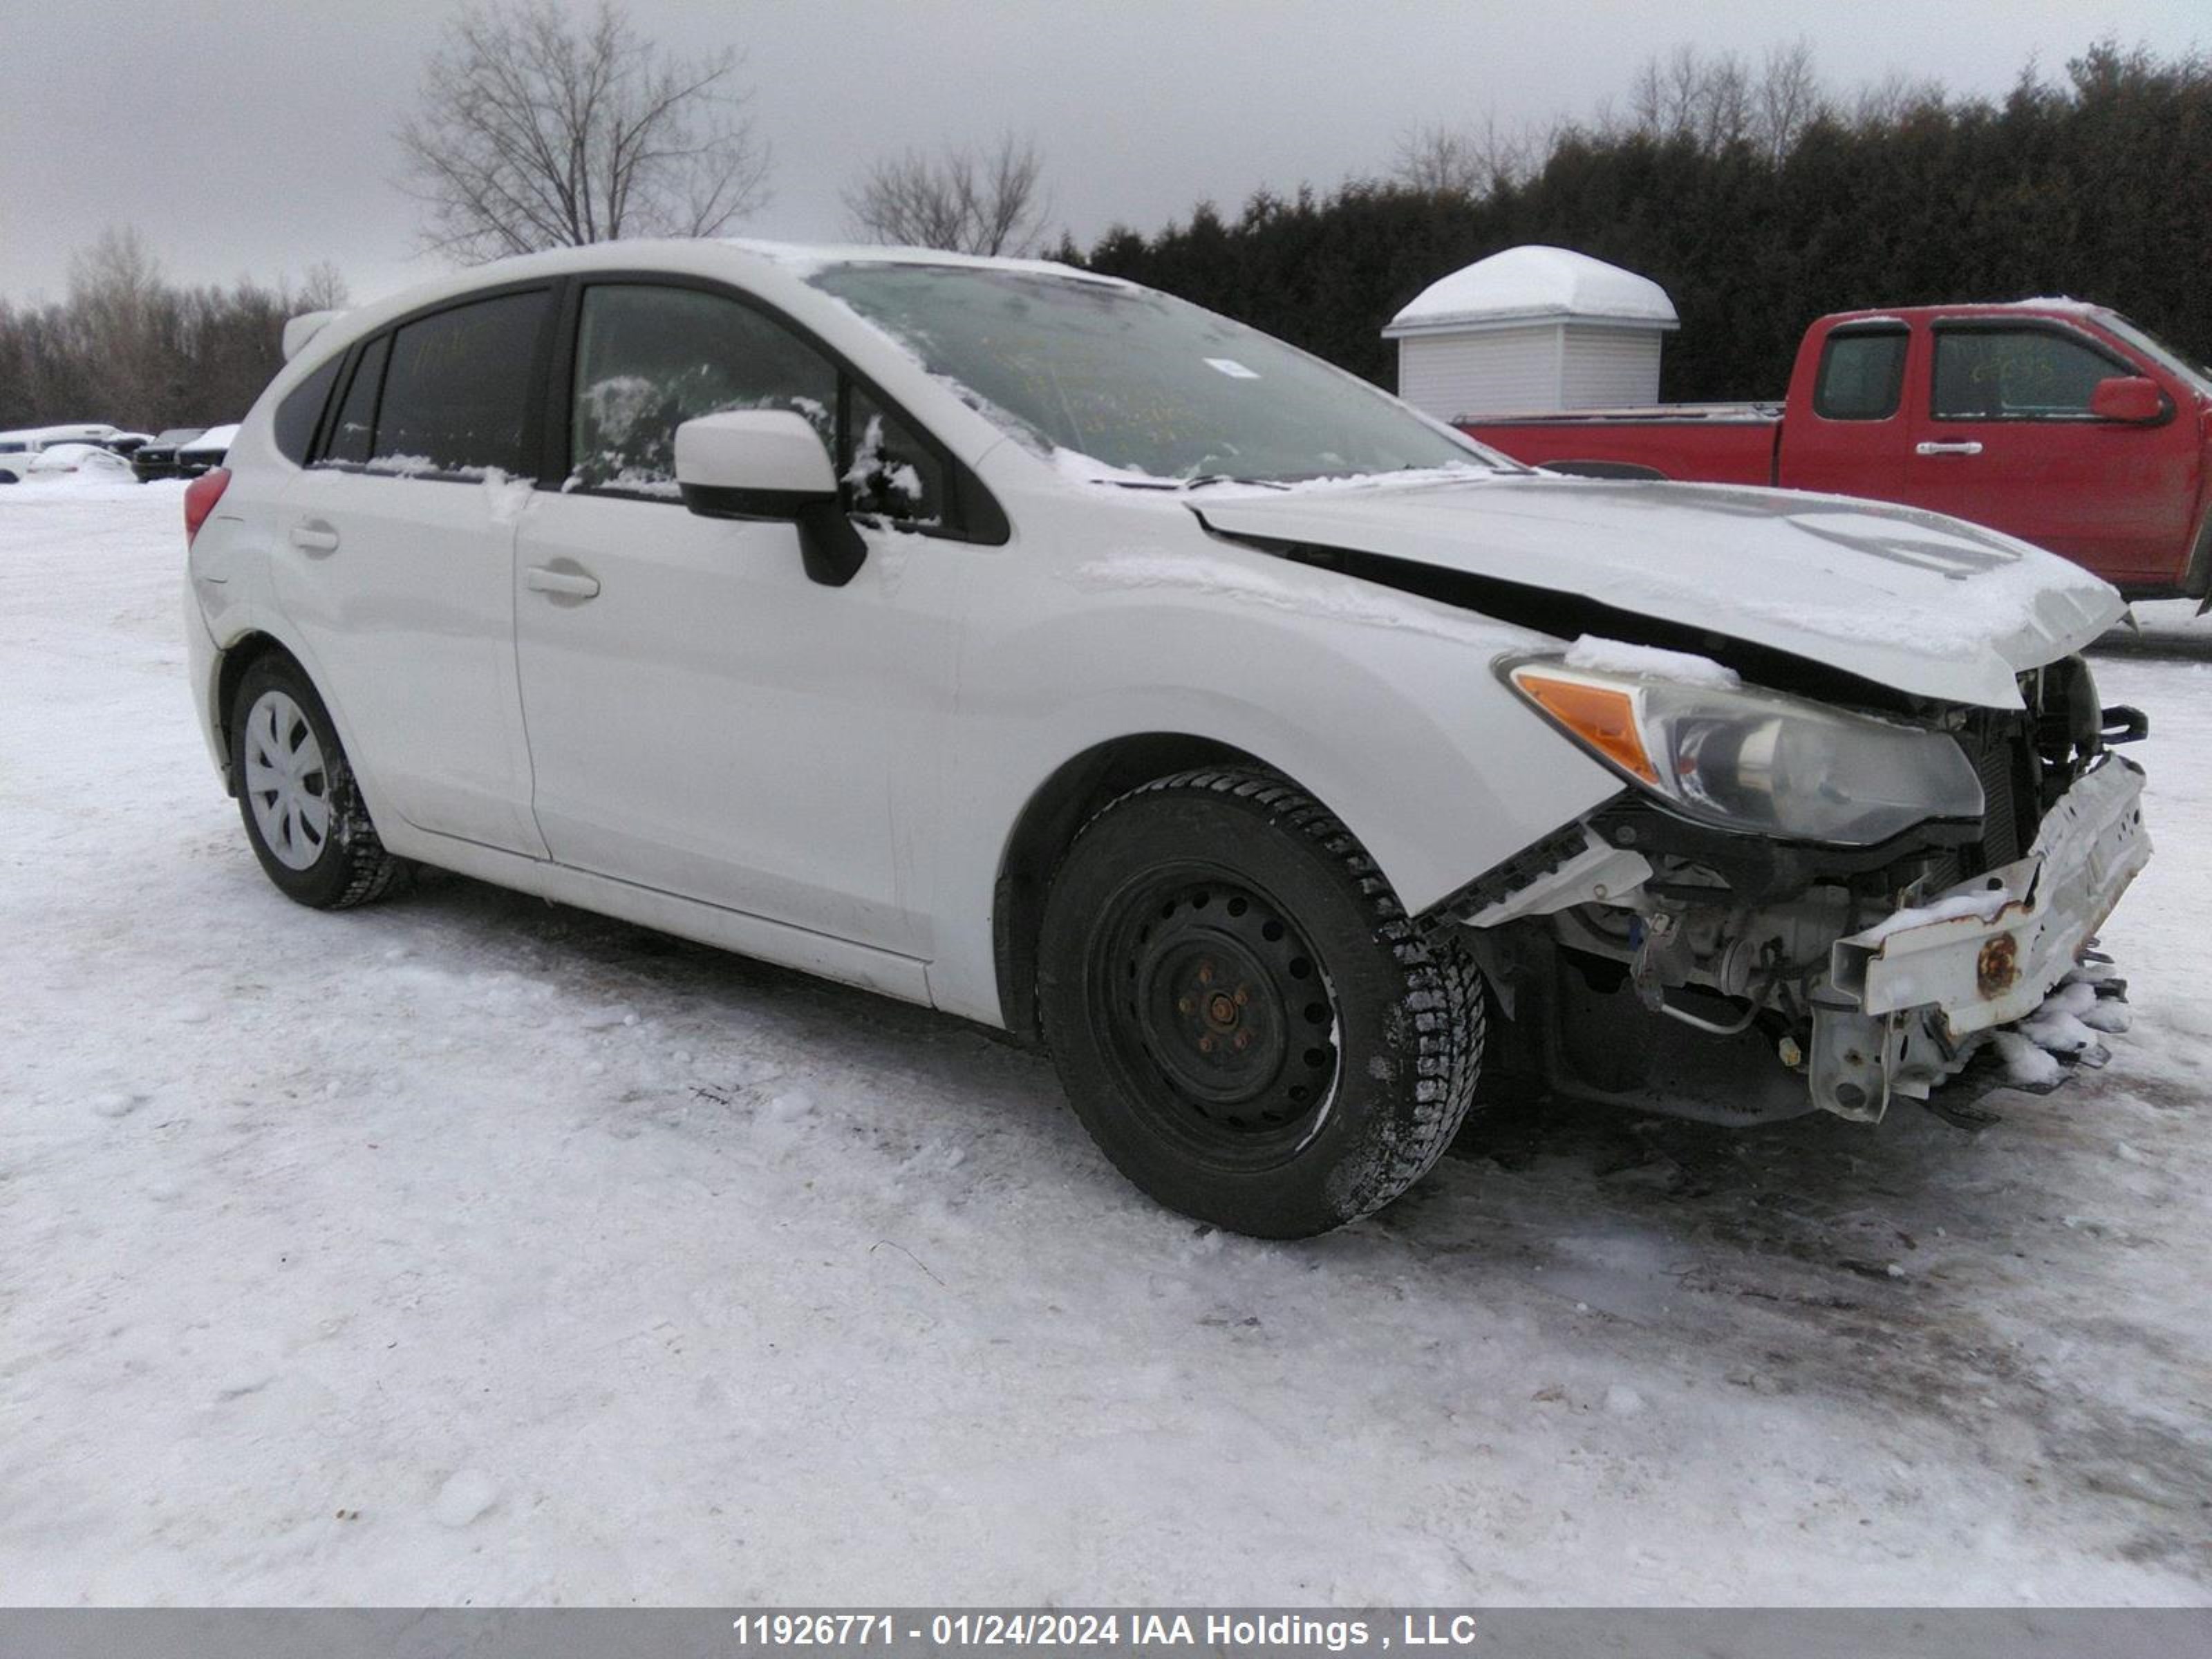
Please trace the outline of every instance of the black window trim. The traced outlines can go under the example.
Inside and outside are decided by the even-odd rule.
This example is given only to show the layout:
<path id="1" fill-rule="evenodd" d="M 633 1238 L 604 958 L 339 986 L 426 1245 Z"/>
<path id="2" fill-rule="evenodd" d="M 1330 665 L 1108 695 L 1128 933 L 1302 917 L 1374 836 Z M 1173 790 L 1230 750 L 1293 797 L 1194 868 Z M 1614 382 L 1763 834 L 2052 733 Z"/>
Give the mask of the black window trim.
<path id="1" fill-rule="evenodd" d="M 365 473 L 368 471 L 363 464 L 327 459 L 326 451 L 337 434 L 337 430 L 365 359 L 380 345 L 385 346 L 375 394 L 369 409 L 369 431 L 373 448 L 376 419 L 380 412 L 383 369 L 388 368 L 392 331 L 380 330 L 349 346 L 339 385 L 325 408 L 325 417 L 318 430 L 310 465 L 325 470 Z"/>
<path id="2" fill-rule="evenodd" d="M 328 402 L 310 454 L 309 467 L 366 477 L 399 477 L 363 464 L 325 459 L 333 426 L 367 350 L 380 339 L 392 340 L 403 328 L 476 303 L 520 295 L 542 293 L 550 297 L 539 319 L 525 393 L 524 423 L 517 449 L 526 462 L 545 453 L 542 428 L 550 344 L 549 335 L 561 317 L 564 278 L 537 277 L 515 280 L 434 301 L 383 325 L 348 346 L 346 365 L 340 377 L 343 388 Z M 433 469 L 404 475 L 409 481 L 481 483 L 481 469 L 475 474 Z M 372 417 L 372 447 L 376 422 L 380 422 L 383 387 L 380 383 Z M 392 355 L 387 346 L 384 364 L 387 376 Z"/>
<path id="3" fill-rule="evenodd" d="M 1932 325 L 1928 379 L 1928 419 L 1952 424 L 2031 423 L 2116 426 L 2160 426 L 2173 418 L 2174 403 L 2162 381 L 2104 340 L 2062 320 L 2046 317 L 1960 317 L 1937 319 Z M 2083 347 L 2116 368 L 2121 377 L 2150 379 L 2160 388 L 2163 411 L 2156 422 L 2132 422 L 2110 420 L 2088 411 L 2059 414 L 1944 415 L 1936 410 L 1937 362 L 1942 335 L 1947 333 L 2032 332 L 2051 334 Z"/>
<path id="4" fill-rule="evenodd" d="M 1906 410 L 1912 330 L 1906 321 L 1892 319 L 1872 319 L 1840 324 L 1831 329 L 1823 342 L 1815 369 L 1811 404 L 1814 415 L 1820 420 L 1849 424 L 1875 424 L 1899 418 Z M 1871 336 L 1899 336 L 1906 341 L 1906 351 L 1899 365 L 1895 399 L 1887 412 L 1878 416 L 1840 416 L 1827 414 L 1820 406 L 1831 353 L 1838 340 L 1866 337 Z"/>
<path id="5" fill-rule="evenodd" d="M 940 464 L 948 486 L 947 521 L 927 526 L 868 514 L 851 513 L 850 517 L 906 533 L 979 545 L 1006 545 L 1012 529 L 1001 507 L 980 478 L 899 401 L 811 329 L 773 305 L 723 279 L 652 269 L 611 268 L 571 275 L 560 280 L 564 292 L 554 310 L 557 318 L 539 410 L 538 489 L 562 492 L 568 472 L 573 387 L 584 291 L 593 286 L 653 286 L 689 289 L 732 301 L 786 331 L 823 359 L 838 378 L 836 417 L 841 450 L 847 441 L 848 387 L 858 386 L 884 414 L 896 420 Z M 667 496 L 602 487 L 578 493 L 665 507 L 683 506 Z"/>
<path id="6" fill-rule="evenodd" d="M 341 350 L 318 362 L 278 402 L 271 416 L 271 444 L 286 461 L 302 471 L 311 464 L 318 451 L 325 422 L 330 419 L 333 404 L 346 380 L 346 352 Z M 325 389 L 323 402 L 310 424 L 300 459 L 295 459 L 276 439 L 276 428 L 285 404 L 307 389 L 325 369 L 332 371 L 332 383 Z M 160 444 L 159 434 L 151 441 Z M 179 447 L 188 440 L 177 441 Z"/>

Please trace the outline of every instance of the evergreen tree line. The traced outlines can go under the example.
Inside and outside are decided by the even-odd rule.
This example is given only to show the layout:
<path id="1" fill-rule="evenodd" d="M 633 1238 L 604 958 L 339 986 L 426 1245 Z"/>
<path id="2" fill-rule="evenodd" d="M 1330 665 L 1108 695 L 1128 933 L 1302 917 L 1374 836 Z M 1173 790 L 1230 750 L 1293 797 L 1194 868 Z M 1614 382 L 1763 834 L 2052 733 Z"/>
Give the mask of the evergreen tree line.
<path id="1" fill-rule="evenodd" d="M 2166 58 L 2106 43 L 2069 63 L 2063 83 L 2026 71 L 2002 101 L 1953 100 L 1935 86 L 1884 83 L 1846 105 L 1820 92 L 1802 46 L 1769 60 L 1762 77 L 1733 58 L 1682 53 L 1648 66 L 1632 88 L 1628 112 L 1555 130 L 1535 141 L 1434 130 L 1406 141 L 1395 177 L 1252 198 L 1233 220 L 1207 205 L 1152 237 L 1117 227 L 1086 252 L 1065 240 L 1056 257 L 1168 290 L 1283 337 L 1383 386 L 1395 388 L 1395 349 L 1380 333 L 1394 313 L 1434 279 L 1510 246 L 1535 242 L 1573 248 L 1657 280 L 1682 319 L 1662 350 L 1662 395 L 1674 400 L 1779 397 L 1804 326 L 1818 314 L 1850 308 L 2066 295 L 2115 307 L 2200 364 L 2212 352 L 2212 60 L 2199 52 Z"/>
<path id="2" fill-rule="evenodd" d="M 231 287 L 182 287 L 170 283 L 135 232 L 112 231 L 73 258 L 66 298 L 58 302 L 17 307 L 0 300 L 0 428 L 99 421 L 149 433 L 176 426 L 207 426 L 240 420 L 282 363 L 281 335 L 285 320 L 301 312 L 345 304 L 345 284 L 329 266 L 316 267 L 297 289 L 282 282 L 272 289 L 243 279 Z"/>

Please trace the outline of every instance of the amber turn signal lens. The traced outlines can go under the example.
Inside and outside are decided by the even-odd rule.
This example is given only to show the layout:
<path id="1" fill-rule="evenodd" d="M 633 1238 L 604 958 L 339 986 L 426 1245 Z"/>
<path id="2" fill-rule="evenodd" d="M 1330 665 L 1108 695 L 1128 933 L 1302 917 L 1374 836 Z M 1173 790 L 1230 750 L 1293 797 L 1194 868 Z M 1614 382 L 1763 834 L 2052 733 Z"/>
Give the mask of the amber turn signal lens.
<path id="1" fill-rule="evenodd" d="M 1553 677 L 1525 669 L 1514 673 L 1515 684 L 1546 712 L 1593 749 L 1634 776 L 1656 786 L 1659 776 L 1645 750 L 1636 720 L 1632 695 L 1624 690 Z"/>

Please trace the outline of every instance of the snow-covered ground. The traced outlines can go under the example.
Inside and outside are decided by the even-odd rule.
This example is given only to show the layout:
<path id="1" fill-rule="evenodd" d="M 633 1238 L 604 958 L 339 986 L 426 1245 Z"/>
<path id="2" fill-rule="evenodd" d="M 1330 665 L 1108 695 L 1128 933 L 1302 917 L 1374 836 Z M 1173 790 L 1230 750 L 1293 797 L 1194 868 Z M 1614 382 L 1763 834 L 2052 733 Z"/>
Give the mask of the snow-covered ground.
<path id="1" fill-rule="evenodd" d="M 2151 646 L 2100 662 L 2106 694 L 2148 708 L 2155 860 L 2106 934 L 2134 983 L 2137 1021 L 2112 1066 L 1972 1135 L 1908 1106 L 1877 1131 L 1817 1118 L 1746 1134 L 1608 1115 L 1478 1120 L 1432 1179 L 1378 1219 L 1303 1247 L 1224 1238 L 1157 1210 L 1117 1179 L 1065 1109 L 1047 1065 L 962 1024 L 453 878 L 378 909 L 328 917 L 290 906 L 262 878 L 192 729 L 181 671 L 178 488 L 0 488 L 0 1598 L 10 1601 L 890 1603 L 917 1601 L 1826 1602 L 2204 1601 L 2212 1595 L 2212 1007 L 2197 951 L 2212 939 L 2212 628 L 2156 608 Z"/>

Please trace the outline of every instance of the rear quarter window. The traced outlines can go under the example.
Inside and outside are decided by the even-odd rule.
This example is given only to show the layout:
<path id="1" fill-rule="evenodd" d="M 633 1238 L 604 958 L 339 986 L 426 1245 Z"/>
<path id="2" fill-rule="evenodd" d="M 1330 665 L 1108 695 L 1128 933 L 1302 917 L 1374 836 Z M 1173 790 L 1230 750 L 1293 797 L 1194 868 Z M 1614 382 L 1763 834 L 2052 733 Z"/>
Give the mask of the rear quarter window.
<path id="1" fill-rule="evenodd" d="M 296 465 L 305 465 L 343 360 L 342 356 L 331 358 L 280 401 L 273 419 L 272 434 L 278 452 Z"/>
<path id="2" fill-rule="evenodd" d="M 390 345 L 390 336 L 380 336 L 363 348 L 325 443 L 322 460 L 354 465 L 366 464 L 371 456 L 378 398 Z"/>
<path id="3" fill-rule="evenodd" d="M 1909 333 L 1903 328 L 1843 330 L 1832 334 L 1824 346 L 1814 391 L 1814 412 L 1821 418 L 1838 421 L 1879 421 L 1893 417 L 1900 407 Z"/>

